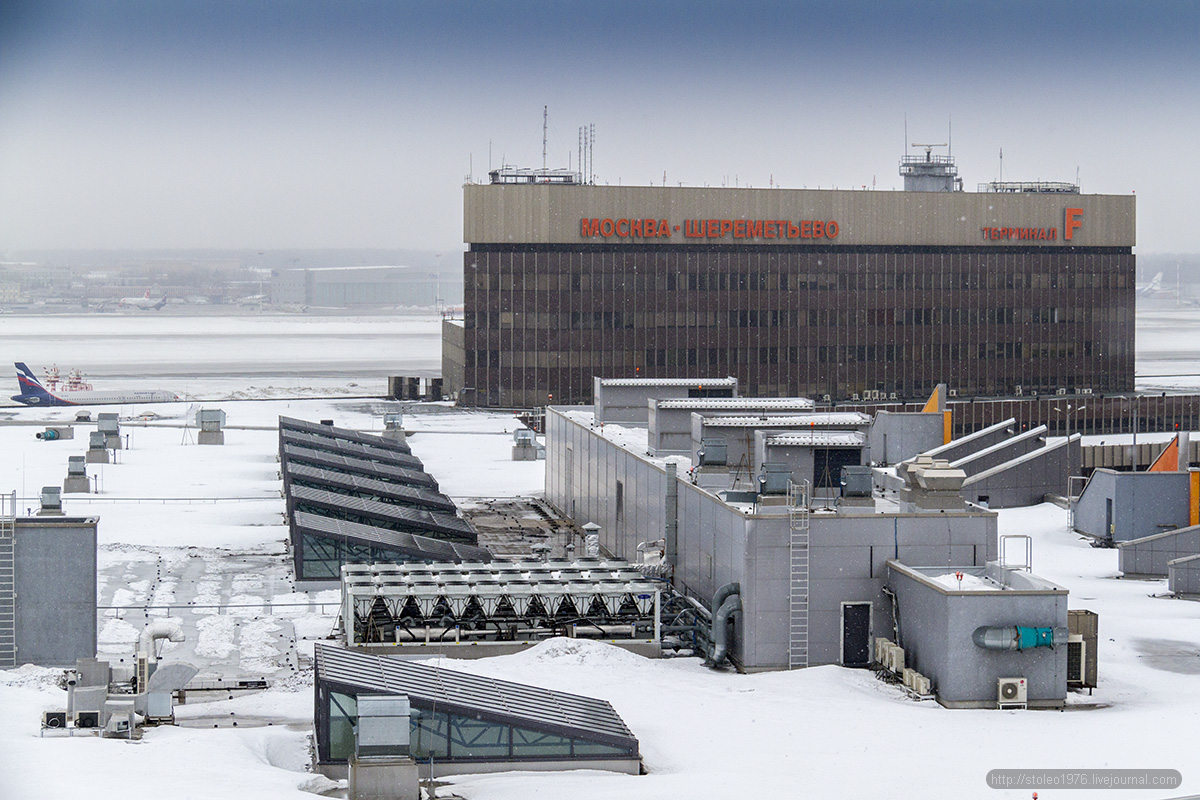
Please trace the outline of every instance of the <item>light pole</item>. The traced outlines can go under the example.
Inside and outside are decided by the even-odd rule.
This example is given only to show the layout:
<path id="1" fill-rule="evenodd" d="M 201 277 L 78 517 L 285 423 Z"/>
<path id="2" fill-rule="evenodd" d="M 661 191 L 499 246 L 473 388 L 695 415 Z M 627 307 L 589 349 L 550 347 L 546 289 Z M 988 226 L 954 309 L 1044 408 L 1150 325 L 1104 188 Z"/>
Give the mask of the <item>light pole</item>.
<path id="1" fill-rule="evenodd" d="M 1064 414 L 1066 421 L 1066 436 L 1069 440 L 1071 433 L 1071 418 L 1073 413 L 1078 414 L 1086 410 L 1087 406 L 1081 406 L 1073 408 L 1072 404 L 1067 404 L 1065 410 L 1055 407 L 1053 410 L 1058 413 Z"/>

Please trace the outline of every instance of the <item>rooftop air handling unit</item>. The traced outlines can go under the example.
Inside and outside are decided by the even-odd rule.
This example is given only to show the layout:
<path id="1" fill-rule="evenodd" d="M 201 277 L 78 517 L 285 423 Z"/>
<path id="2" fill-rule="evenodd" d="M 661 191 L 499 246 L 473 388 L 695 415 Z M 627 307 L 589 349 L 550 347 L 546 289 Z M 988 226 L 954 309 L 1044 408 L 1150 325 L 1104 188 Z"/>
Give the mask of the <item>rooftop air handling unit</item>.
<path id="1" fill-rule="evenodd" d="M 226 416 L 224 411 L 220 409 L 201 409 L 196 412 L 196 422 L 200 430 L 198 436 L 197 443 L 203 445 L 224 445 L 224 433 L 223 428 L 226 423 Z"/>
<path id="2" fill-rule="evenodd" d="M 40 495 L 40 509 L 38 513 L 39 516 L 61 516 L 63 513 L 61 494 L 62 489 L 57 486 L 48 486 L 42 488 Z"/>
<path id="3" fill-rule="evenodd" d="M 91 488 L 90 480 L 86 472 L 86 461 L 84 456 L 69 456 L 68 461 L 68 468 L 67 475 L 62 488 L 63 493 L 88 493 Z"/>
<path id="4" fill-rule="evenodd" d="M 105 434 L 99 431 L 92 431 L 89 435 L 89 447 L 85 454 L 85 459 L 86 463 L 110 463 L 110 459 L 109 452 L 106 446 L 107 438 Z"/>
<path id="5" fill-rule="evenodd" d="M 117 414 L 112 412 L 104 412 L 97 415 L 97 430 L 106 436 L 105 445 L 106 449 L 115 450 L 122 449 L 119 426 L 119 419 Z"/>

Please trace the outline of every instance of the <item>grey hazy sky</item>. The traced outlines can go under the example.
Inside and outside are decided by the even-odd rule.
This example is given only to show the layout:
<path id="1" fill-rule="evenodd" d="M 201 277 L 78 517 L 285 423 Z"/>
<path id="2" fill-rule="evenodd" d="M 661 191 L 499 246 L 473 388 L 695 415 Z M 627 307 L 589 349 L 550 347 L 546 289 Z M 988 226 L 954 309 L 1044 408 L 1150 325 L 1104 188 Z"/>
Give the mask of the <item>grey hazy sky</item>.
<path id="1" fill-rule="evenodd" d="M 575 161 L 579 125 L 596 123 L 594 167 L 601 183 L 705 185 L 897 188 L 906 117 L 909 141 L 944 142 L 952 119 L 954 153 L 967 188 L 999 177 L 1001 147 L 1008 180 L 1080 180 L 1085 192 L 1138 194 L 1138 253 L 1200 252 L 1193 197 L 1200 174 L 1200 3 L 1194 2 L 684 2 L 221 2 L 4 0 L 0 5 L 0 249 L 91 247 L 369 247 L 461 249 L 461 186 L 469 171 L 483 179 L 490 164 L 542 165 L 542 105 L 549 105 L 549 166 Z"/>

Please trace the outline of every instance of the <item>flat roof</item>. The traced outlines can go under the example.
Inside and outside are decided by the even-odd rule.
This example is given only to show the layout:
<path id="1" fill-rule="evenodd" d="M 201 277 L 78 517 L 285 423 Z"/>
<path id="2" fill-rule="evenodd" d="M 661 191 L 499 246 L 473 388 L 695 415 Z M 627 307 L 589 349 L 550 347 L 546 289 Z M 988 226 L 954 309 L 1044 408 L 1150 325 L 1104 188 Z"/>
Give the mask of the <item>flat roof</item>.
<path id="1" fill-rule="evenodd" d="M 753 416 L 704 417 L 704 427 L 727 427 L 796 428 L 801 429 L 815 427 L 854 427 L 871 424 L 871 416 L 860 412 L 834 412 L 799 415 Z"/>
<path id="2" fill-rule="evenodd" d="M 706 386 L 737 387 L 737 379 L 733 377 L 725 378 L 623 378 L 599 379 L 600 386 L 629 387 L 652 387 L 657 386 L 674 387 L 693 386 L 702 387 Z"/>
<path id="3" fill-rule="evenodd" d="M 656 407 L 662 409 L 725 410 L 754 410 L 765 409 L 785 411 L 803 410 L 815 407 L 815 402 L 807 398 L 739 398 L 674 398 L 654 400 Z"/>
<path id="4" fill-rule="evenodd" d="M 765 440 L 768 445 L 789 446 L 829 446 L 858 447 L 866 444 L 866 435 L 857 431 L 831 431 L 815 430 L 811 432 L 792 433 L 770 436 Z"/>

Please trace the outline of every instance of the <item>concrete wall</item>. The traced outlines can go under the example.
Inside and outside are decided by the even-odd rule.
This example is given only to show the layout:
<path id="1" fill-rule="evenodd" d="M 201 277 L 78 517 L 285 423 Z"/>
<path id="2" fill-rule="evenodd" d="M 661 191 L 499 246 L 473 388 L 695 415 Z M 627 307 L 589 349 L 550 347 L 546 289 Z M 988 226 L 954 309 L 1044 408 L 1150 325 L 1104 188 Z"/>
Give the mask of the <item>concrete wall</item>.
<path id="1" fill-rule="evenodd" d="M 1200 554 L 1172 560 L 1168 565 L 1168 585 L 1171 592 L 1175 594 L 1191 598 L 1200 597 Z"/>
<path id="2" fill-rule="evenodd" d="M 974 646 L 971 633 L 980 626 L 1067 627 L 1067 591 L 1047 582 L 1027 583 L 1030 588 L 990 591 L 950 591 L 897 560 L 888 563 L 888 587 L 895 593 L 899 609 L 901 646 L 905 649 L 905 664 L 930 678 L 939 702 L 950 707 L 994 707 L 997 699 L 997 680 L 1002 677 L 1024 677 L 1027 681 L 1029 706 L 1060 706 L 1066 698 L 1066 648 L 1036 648 L 1024 651 L 993 651 Z M 957 571 L 954 566 L 946 566 L 946 572 Z M 1037 584 L 1054 588 L 1036 589 Z"/>
<path id="3" fill-rule="evenodd" d="M 612 242 L 629 245 L 712 243 L 708 238 L 685 237 L 684 223 L 699 220 L 805 220 L 835 221 L 840 229 L 834 238 L 810 239 L 806 242 L 846 245 L 1004 246 L 1011 240 L 984 239 L 982 228 L 1054 228 L 1057 239 L 1038 241 L 1020 240 L 1020 244 L 1133 247 L 1136 243 L 1134 196 L 975 193 L 869 192 L 839 190 L 752 189 L 716 189 L 696 187 L 597 186 L 467 184 L 464 188 L 464 241 L 470 243 L 553 243 Z M 667 220 L 669 235 L 650 238 L 583 237 L 580 219 Z M 767 236 L 738 239 L 731 230 L 716 241 L 731 244 L 789 245 L 807 241 L 777 236 L 774 230 Z M 1082 227 L 1073 230 L 1073 239 L 1064 239 L 1065 209 L 1082 208 Z"/>
<path id="4" fill-rule="evenodd" d="M 1076 530 L 1094 537 L 1119 542 L 1142 538 L 1189 525 L 1189 473 L 1171 472 L 1120 473 L 1102 469 L 1095 471 L 1075 505 L 1074 516 Z M 1114 529 L 1111 535 L 1107 527 L 1107 505 L 1112 502 L 1112 522 Z"/>
<path id="5" fill-rule="evenodd" d="M 963 483 L 962 496 L 970 502 L 983 503 L 985 498 L 988 507 L 997 509 L 1035 505 L 1042 502 L 1046 494 L 1067 495 L 1069 476 L 1079 474 L 1081 451 L 1081 437 L 1076 433 L 1068 440 L 1058 440 L 1034 451 L 970 477 Z"/>
<path id="6" fill-rule="evenodd" d="M 943 444 L 944 434 L 944 419 L 941 413 L 907 412 L 894 412 L 883 410 L 876 413 L 868 438 L 871 460 L 877 465 L 888 466 L 910 459 L 923 452 Z"/>
<path id="7" fill-rule="evenodd" d="M 96 599 L 96 518 L 16 518 L 14 536 L 0 543 L 0 668 L 29 663 L 45 666 L 70 666 L 79 658 L 95 658 L 97 645 Z"/>
<path id="8" fill-rule="evenodd" d="M 452 396 L 460 394 L 463 387 L 466 355 L 465 354 L 465 331 L 461 320 L 444 320 L 442 324 L 442 374 L 446 393 Z M 472 396 L 459 396 L 460 401 L 467 405 L 474 405 L 476 398 Z"/>
<path id="9" fill-rule="evenodd" d="M 1200 554 L 1200 526 L 1192 526 L 1184 528 L 1118 543 L 1118 567 L 1125 577 L 1138 578 L 1161 578 L 1169 576 L 1168 562 L 1183 557 Z"/>

